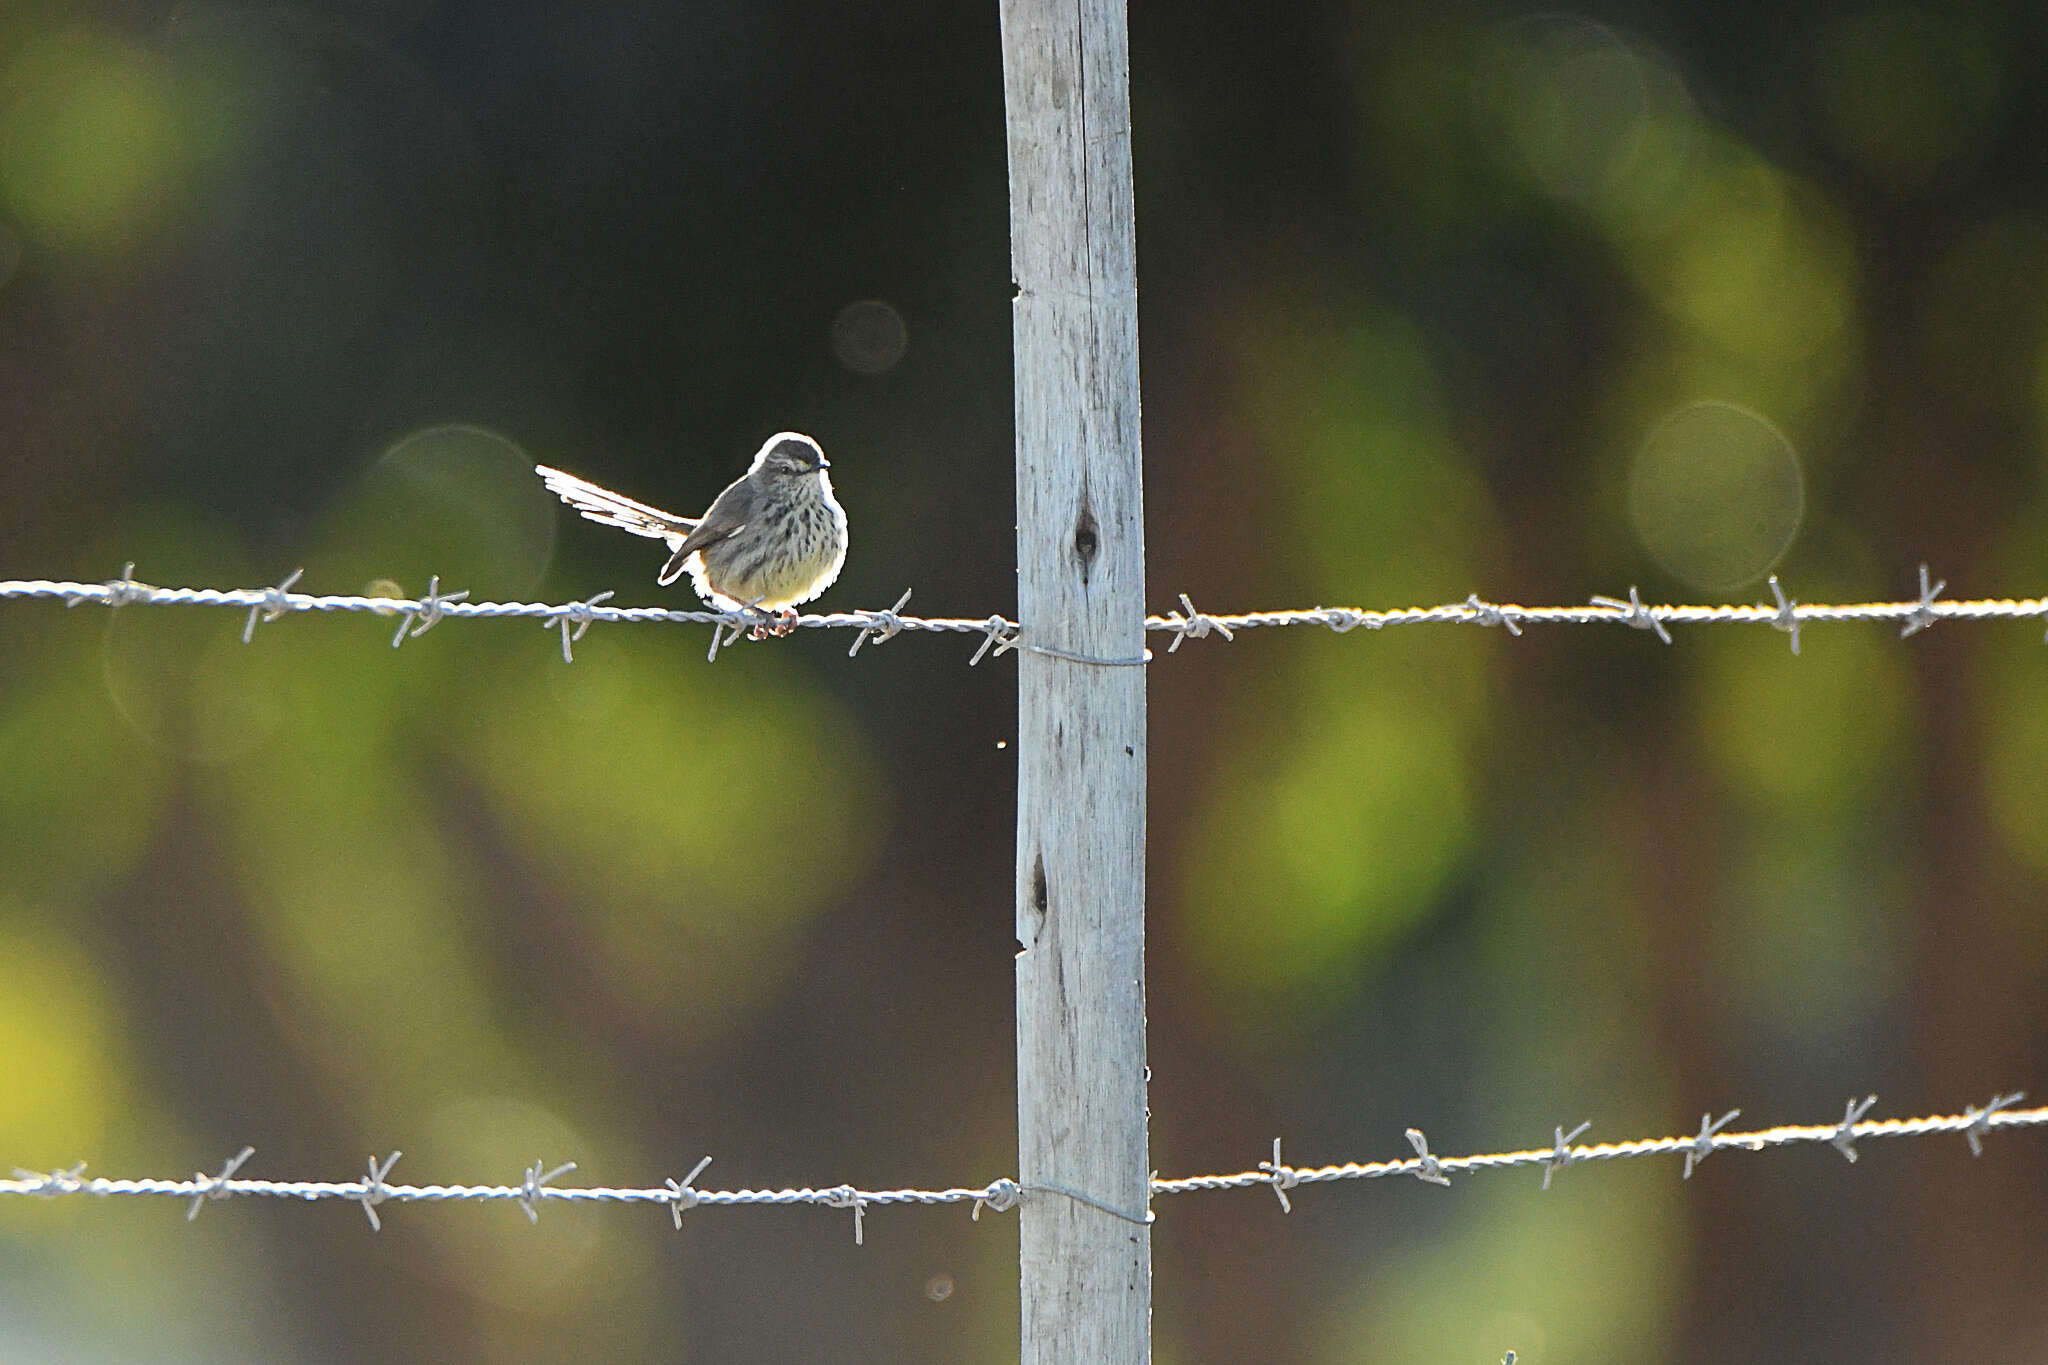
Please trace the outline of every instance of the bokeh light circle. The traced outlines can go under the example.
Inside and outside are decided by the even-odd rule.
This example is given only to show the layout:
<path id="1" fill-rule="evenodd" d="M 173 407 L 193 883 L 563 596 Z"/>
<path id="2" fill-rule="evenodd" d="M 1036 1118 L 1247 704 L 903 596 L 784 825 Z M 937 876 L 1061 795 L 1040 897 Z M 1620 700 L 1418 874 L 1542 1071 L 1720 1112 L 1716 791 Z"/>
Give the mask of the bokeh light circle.
<path id="1" fill-rule="evenodd" d="M 402 585 L 407 595 L 423 590 L 436 574 L 443 590 L 469 589 L 477 599 L 522 595 L 534 590 L 553 553 L 558 508 L 532 472 L 535 461 L 519 444 L 499 432 L 468 423 L 447 423 L 414 430 L 389 446 L 366 475 L 339 530 L 348 558 L 330 568 L 341 581 L 387 579 Z"/>
<path id="2" fill-rule="evenodd" d="M 1502 22 L 1489 34 L 1473 70 L 1475 112 L 1481 134 L 1498 161 L 1544 193 L 1560 201 L 1639 215 L 1652 206 L 1640 200 L 1666 198 L 1678 189 L 1677 165 L 1688 159 L 1686 131 L 1694 114 L 1683 82 L 1662 53 L 1599 22 L 1572 15 L 1543 14 Z"/>
<path id="3" fill-rule="evenodd" d="M 1762 577 L 1790 547 L 1804 516 L 1804 483 L 1801 462 L 1790 440 L 1763 416 L 1731 402 L 1711 400 L 1688 404 L 1669 414 L 1650 434 L 1634 458 L 1628 490 L 1626 515 L 1642 546 L 1662 568 L 1691 586 L 1705 590 L 1728 590 Z"/>
<path id="4" fill-rule="evenodd" d="M 900 362 L 907 350 L 908 341 L 907 324 L 899 311 L 887 302 L 879 300 L 865 300 L 849 304 L 838 313 L 831 326 L 831 344 L 834 354 L 845 367 L 858 373 L 873 375 L 885 373 Z"/>

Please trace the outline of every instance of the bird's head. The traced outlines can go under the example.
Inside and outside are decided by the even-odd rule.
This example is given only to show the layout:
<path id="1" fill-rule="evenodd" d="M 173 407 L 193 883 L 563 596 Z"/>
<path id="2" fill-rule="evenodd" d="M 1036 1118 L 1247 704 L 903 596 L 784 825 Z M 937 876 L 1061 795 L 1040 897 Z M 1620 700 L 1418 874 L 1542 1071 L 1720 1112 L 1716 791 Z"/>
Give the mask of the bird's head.
<path id="1" fill-rule="evenodd" d="M 754 460 L 753 469 L 774 478 L 797 478 L 815 475 L 830 466 L 817 442 L 805 435 L 793 432 L 781 432 L 769 438 L 763 445 Z"/>

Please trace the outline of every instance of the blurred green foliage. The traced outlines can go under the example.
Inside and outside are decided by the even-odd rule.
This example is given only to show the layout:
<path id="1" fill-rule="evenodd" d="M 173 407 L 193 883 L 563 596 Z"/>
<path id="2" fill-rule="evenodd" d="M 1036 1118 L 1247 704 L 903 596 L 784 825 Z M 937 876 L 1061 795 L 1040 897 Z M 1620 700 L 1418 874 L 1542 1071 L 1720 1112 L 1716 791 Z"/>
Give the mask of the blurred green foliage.
<path id="1" fill-rule="evenodd" d="M 0 123 L 0 178 L 9 204 L 26 229 L 65 248 L 98 248 L 128 241 L 156 226 L 186 191 L 192 148 L 184 133 L 176 83 L 159 56 L 103 31 L 61 28 L 48 31 L 13 49 L 4 75 L 9 98 Z"/>
<path id="2" fill-rule="evenodd" d="M 1659 1171 L 1636 1169 L 1603 1174 L 1602 1189 L 1568 1204 L 1531 1188 L 1504 1190 L 1450 1230 L 1373 1259 L 1360 1273 L 1328 1325 L 1320 1359 L 1420 1360 L 1464 1358 L 1491 1359 L 1503 1342 L 1515 1343 L 1518 1359 L 1625 1359 L 1667 1348 L 1673 1331 L 1668 1309 L 1685 1269 L 1686 1247 L 1678 1234 L 1678 1193 Z M 1489 1286 L 1484 1299 L 1447 1315 L 1441 1298 L 1446 1286 L 1476 1281 Z"/>
<path id="3" fill-rule="evenodd" d="M 4 952 L 0 952 L 0 1044 L 12 1059 L 8 1084 L 0 1095 L 0 1143 L 25 1154 L 53 1150 L 103 1150 L 114 1124 L 112 1111 L 125 1102 L 127 1060 L 120 1042 L 127 1021 L 106 990 L 90 957 L 75 943 L 14 904 L 0 906 L 0 935 L 4 935 Z"/>
<path id="4" fill-rule="evenodd" d="M 1233 711 L 1242 730 L 1189 837 L 1187 897 L 1193 938 L 1220 996 L 1258 1015 L 1278 1010 L 1298 1029 L 1322 1022 L 1306 1003 L 1345 987 L 1369 959 L 1426 914 L 1473 834 L 1472 744 L 1488 707 L 1484 640 L 1439 632 L 1389 642 L 1363 675 L 1345 644 L 1277 645 L 1287 663 L 1247 681 Z M 1405 601 L 1443 580 L 1471 580 L 1489 520 L 1484 495 L 1455 449 L 1438 382 L 1421 338 L 1397 318 L 1381 314 L 1342 334 L 1309 322 L 1297 335 L 1251 334 L 1248 410 L 1279 477 L 1274 522 L 1289 528 L 1282 568 L 1342 600 L 1371 583 Z"/>

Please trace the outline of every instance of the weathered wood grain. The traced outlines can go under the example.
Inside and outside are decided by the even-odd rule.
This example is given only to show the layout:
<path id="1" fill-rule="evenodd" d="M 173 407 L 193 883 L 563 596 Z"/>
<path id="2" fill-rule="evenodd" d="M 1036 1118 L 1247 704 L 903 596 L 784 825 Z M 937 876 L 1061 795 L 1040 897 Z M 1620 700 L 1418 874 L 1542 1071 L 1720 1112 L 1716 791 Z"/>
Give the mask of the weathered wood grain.
<path id="1" fill-rule="evenodd" d="M 1148 1205 L 1143 941 L 1146 743 L 1145 669 L 1081 663 L 1024 650 L 1019 665 L 1017 904 L 1018 1103 L 1021 1183 L 1022 1360 L 1028 1365 L 1135 1365 L 1149 1359 L 1150 1229 L 1045 1187 L 1056 1186 L 1141 1219 Z M 1014 317 L 1019 616 L 1028 643 L 1101 658 L 1134 659 L 1143 655 L 1144 564 L 1134 235 L 1129 131 L 1128 54 L 1123 0 L 1001 0 L 1010 172 Z"/>

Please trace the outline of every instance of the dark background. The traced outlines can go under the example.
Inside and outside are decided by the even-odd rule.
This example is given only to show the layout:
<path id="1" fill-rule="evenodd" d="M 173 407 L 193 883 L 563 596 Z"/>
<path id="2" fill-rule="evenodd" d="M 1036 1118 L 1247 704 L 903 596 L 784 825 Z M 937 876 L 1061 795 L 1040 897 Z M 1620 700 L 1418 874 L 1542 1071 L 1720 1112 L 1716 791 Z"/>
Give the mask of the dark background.
<path id="1" fill-rule="evenodd" d="M 656 548 L 570 518 L 527 471 L 545 460 L 678 510 L 700 508 L 773 430 L 821 439 L 854 528 L 850 560 L 823 604 L 970 616 L 1013 611 L 1006 176 L 995 5 L 367 0 L 318 6 L 52 2 L 0 8 L 0 575 L 249 587 L 303 567 L 313 592 L 468 587 L 478 598 L 655 600 Z M 392 653 L 389 619 L 298 615 L 240 644 L 238 615 L 13 604 L 0 613 L 0 1165 L 176 1177 L 254 1143 L 251 1176 L 344 1179 L 400 1147 L 394 1180 L 511 1183 L 538 1157 L 594 1184 L 656 1185 L 714 1154 L 706 1187 L 976 1185 L 1013 1170 L 1011 664 L 965 668 L 971 639 L 909 635 L 849 660 L 838 632 L 733 647 L 708 667 L 699 629 L 595 626 L 570 667 L 532 622 L 454 622 Z M 1760 600 L 1770 568 L 1806 601 L 1909 598 L 1922 560 L 1960 596 L 2038 595 L 2048 577 L 2048 277 L 2038 5 L 1609 5 L 1578 13 L 1439 4 L 1138 4 L 1130 15 L 1152 605 L 1233 609 L 1496 600 Z M 1168 1176 L 1250 1168 L 1279 1133 L 1297 1164 L 1402 1157 L 1413 1124 L 1444 1154 L 1534 1146 L 1589 1116 L 1594 1140 L 1665 1134 L 1739 1105 L 1742 1125 L 1835 1120 L 1848 1096 L 1879 1093 L 1877 1116 L 1949 1111 L 2048 1082 L 2048 707 L 2038 626 L 1943 624 L 1903 642 L 1885 625 L 1768 630 L 1406 630 L 1209 637 L 1154 662 L 1149 926 L 1154 1163 Z M 1681 1184 L 1676 1160 L 1390 1184 L 1176 1196 L 1157 1208 L 1156 1354 L 1177 1361 L 2028 1360 L 2048 1350 L 2048 1148 L 2014 1132 L 1973 1161 L 1960 1137 L 1718 1156 Z M 1015 1222 L 952 1208 L 835 1211 L 616 1208 L 387 1205 L 378 1236 L 347 1203 L 297 1204 L 15 1200 L 0 1209 L 0 1356 L 40 1360 L 1006 1360 L 1015 1356 Z"/>

